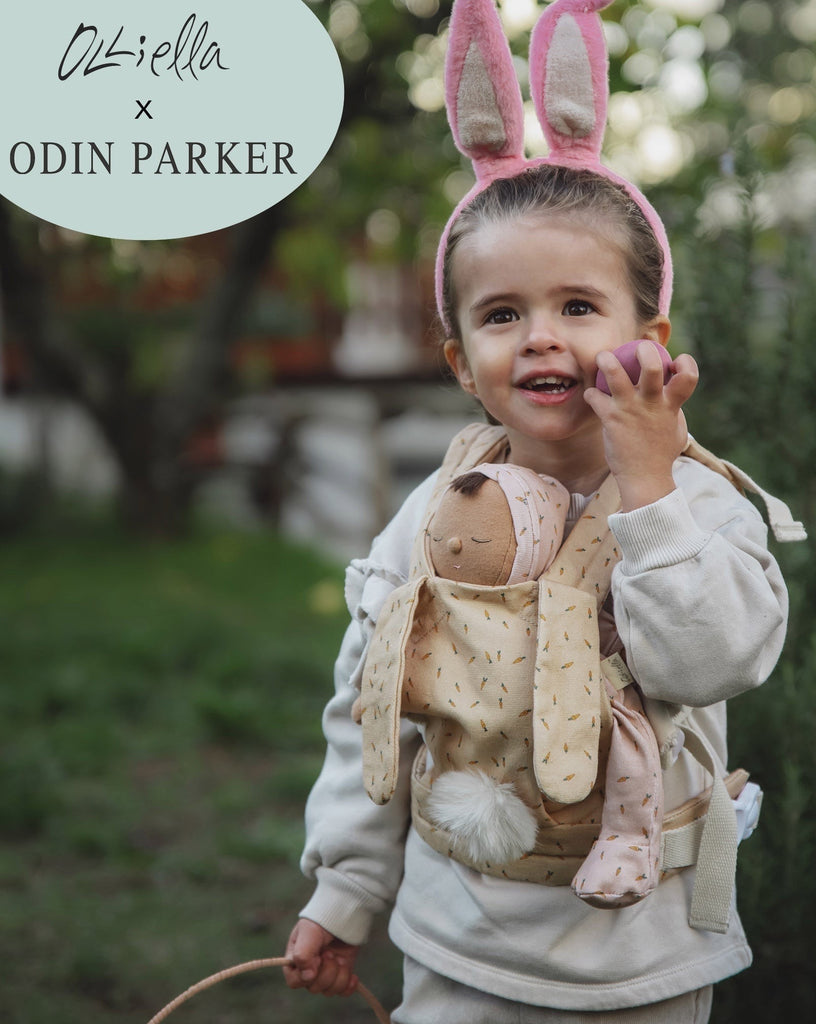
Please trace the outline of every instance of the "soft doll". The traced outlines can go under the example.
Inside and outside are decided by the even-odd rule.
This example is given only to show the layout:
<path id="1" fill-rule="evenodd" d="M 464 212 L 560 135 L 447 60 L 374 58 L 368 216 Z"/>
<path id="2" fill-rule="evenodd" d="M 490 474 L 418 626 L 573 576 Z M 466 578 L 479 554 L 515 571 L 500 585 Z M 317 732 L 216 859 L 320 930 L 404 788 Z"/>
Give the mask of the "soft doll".
<path id="1" fill-rule="evenodd" d="M 462 582 L 490 586 L 506 585 L 538 578 L 551 564 L 561 545 L 569 503 L 569 494 L 559 482 L 521 467 L 505 464 L 482 464 L 472 471 L 457 478 L 444 494 L 429 526 L 428 552 L 432 566 L 438 576 Z"/>
<path id="2" fill-rule="evenodd" d="M 425 547 L 436 575 L 470 584 L 497 587 L 535 579 L 548 569 L 561 546 L 569 503 L 569 494 L 559 482 L 520 467 L 504 464 L 484 464 L 453 481 L 444 494 L 429 526 Z M 662 801 L 661 769 L 657 744 L 634 687 L 628 684 L 621 692 L 606 682 L 613 714 L 600 835 L 571 883 L 574 892 L 586 902 L 599 907 L 624 907 L 647 895 L 658 883 Z M 499 784 L 480 771 L 447 771 L 434 781 L 429 807 L 435 822 L 455 835 L 473 860 L 507 859 L 532 849 L 537 828 L 528 809 L 509 784 Z"/>

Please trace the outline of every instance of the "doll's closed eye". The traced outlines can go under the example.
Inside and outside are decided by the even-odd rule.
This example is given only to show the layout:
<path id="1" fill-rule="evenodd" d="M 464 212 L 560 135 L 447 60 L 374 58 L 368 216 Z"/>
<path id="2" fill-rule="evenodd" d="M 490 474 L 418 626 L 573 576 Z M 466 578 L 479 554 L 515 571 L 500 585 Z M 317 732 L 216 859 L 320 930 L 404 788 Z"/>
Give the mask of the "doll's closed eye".
<path id="1" fill-rule="evenodd" d="M 478 544 L 486 544 L 491 542 L 492 538 L 484 539 L 479 539 L 471 536 L 471 541 Z"/>

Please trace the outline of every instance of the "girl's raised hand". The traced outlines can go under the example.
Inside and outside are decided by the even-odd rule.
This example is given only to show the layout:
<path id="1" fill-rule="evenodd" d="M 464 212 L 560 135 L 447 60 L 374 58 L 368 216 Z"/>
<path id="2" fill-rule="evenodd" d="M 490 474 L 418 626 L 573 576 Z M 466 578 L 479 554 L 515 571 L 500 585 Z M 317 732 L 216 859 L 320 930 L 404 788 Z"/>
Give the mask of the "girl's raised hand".
<path id="1" fill-rule="evenodd" d="M 284 967 L 283 972 L 287 985 L 291 988 L 306 988 L 314 994 L 349 996 L 357 989 L 358 979 L 353 970 L 359 947 L 344 943 L 318 924 L 306 918 L 301 918 L 292 930 L 287 944 L 286 955 L 292 962 L 292 966 Z"/>
<path id="2" fill-rule="evenodd" d="M 688 433 L 682 407 L 695 390 L 698 379 L 698 366 L 689 354 L 680 355 L 671 364 L 672 376 L 667 385 L 663 384 L 663 364 L 652 344 L 645 342 L 636 349 L 641 371 L 639 382 L 635 385 L 612 352 L 601 352 L 597 358 L 597 366 L 605 374 L 610 391 L 608 396 L 593 386 L 585 391 L 584 398 L 602 422 L 606 460 L 619 486 L 623 511 L 630 511 L 658 500 L 675 489 L 671 466 L 688 444 Z"/>

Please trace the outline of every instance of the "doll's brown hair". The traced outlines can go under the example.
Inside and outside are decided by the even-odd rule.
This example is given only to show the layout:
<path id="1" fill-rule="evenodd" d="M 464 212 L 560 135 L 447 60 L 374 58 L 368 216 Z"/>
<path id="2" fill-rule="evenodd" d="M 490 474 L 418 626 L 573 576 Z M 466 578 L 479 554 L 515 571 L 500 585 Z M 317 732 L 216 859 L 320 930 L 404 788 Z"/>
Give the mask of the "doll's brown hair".
<path id="1" fill-rule="evenodd" d="M 489 478 L 484 474 L 473 470 L 454 479 L 449 488 L 456 493 L 460 493 L 466 496 L 471 496 L 477 494 Z"/>

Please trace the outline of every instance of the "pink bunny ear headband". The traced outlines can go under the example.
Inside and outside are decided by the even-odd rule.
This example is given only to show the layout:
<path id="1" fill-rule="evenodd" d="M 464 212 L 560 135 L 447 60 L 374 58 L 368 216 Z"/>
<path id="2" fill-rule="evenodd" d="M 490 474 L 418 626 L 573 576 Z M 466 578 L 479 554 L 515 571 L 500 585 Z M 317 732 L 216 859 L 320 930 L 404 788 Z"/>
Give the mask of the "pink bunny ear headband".
<path id="1" fill-rule="evenodd" d="M 463 209 L 496 179 L 515 177 L 528 168 L 548 164 L 590 170 L 621 186 L 640 208 L 664 252 L 664 269 L 658 308 L 663 315 L 668 312 L 672 287 L 672 261 L 664 226 L 654 208 L 634 185 L 607 169 L 599 160 L 605 126 L 608 94 L 608 58 L 599 12 L 613 0 L 556 0 L 546 8 L 532 33 L 529 64 L 532 99 L 550 149 L 549 156 L 528 161 L 523 152 L 523 103 L 511 55 L 494 0 L 455 0 L 451 17 L 445 79 L 447 111 L 457 148 L 472 160 L 477 182 L 455 209 L 443 233 L 436 260 L 436 299 L 445 330 L 450 331 L 443 308 L 443 266 L 450 230 Z"/>

